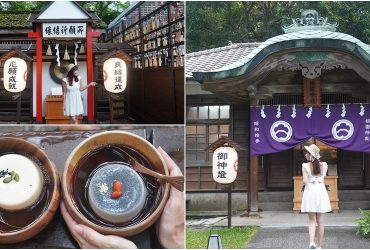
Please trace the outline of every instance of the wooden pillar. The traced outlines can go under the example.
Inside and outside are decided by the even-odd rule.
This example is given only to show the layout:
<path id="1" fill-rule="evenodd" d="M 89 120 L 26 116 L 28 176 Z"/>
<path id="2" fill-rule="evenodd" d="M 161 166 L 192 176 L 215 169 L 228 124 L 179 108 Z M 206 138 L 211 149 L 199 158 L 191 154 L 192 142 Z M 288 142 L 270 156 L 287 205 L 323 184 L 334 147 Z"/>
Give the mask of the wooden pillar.
<path id="1" fill-rule="evenodd" d="M 241 217 L 250 216 L 259 216 L 258 207 L 258 156 L 250 156 L 249 160 L 248 177 L 248 183 L 247 212 L 242 214 Z M 252 107 L 257 105 L 257 101 L 253 93 L 255 91 L 250 91 L 250 95 L 252 100 L 251 103 Z M 249 143 L 252 137 L 251 134 L 251 127 L 249 124 L 249 131 L 250 129 L 249 138 Z M 251 117 L 249 114 L 249 122 L 251 125 Z M 250 149 L 249 152 L 250 154 Z"/>
<path id="2" fill-rule="evenodd" d="M 248 178 L 248 210 L 249 216 L 257 216 L 258 214 L 258 157 L 256 156 L 251 156 L 250 158 L 250 162 Z"/>
<path id="3" fill-rule="evenodd" d="M 42 42 L 41 29 L 40 24 L 37 24 L 36 28 L 36 32 L 29 32 L 28 35 L 29 38 L 36 38 L 36 123 L 42 123 Z"/>
<path id="4" fill-rule="evenodd" d="M 91 23 L 88 23 L 87 26 L 86 50 L 87 54 L 86 53 L 87 59 L 87 84 L 88 84 L 93 81 L 93 57 L 92 38 L 95 37 L 99 37 L 100 33 L 98 32 L 93 32 Z M 94 123 L 94 88 L 90 87 L 87 89 L 88 101 L 87 105 L 88 107 L 88 123 Z"/>

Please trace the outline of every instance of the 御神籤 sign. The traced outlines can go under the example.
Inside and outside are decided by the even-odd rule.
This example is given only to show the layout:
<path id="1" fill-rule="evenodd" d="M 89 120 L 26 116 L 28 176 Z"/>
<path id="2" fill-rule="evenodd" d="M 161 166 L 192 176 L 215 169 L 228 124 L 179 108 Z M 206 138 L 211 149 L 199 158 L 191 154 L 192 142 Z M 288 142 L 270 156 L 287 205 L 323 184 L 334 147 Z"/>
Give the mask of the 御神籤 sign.
<path id="1" fill-rule="evenodd" d="M 7 59 L 4 64 L 4 71 L 3 69 L 4 75 L 4 88 L 8 91 L 13 93 L 17 93 L 22 91 L 24 90 L 26 86 L 27 76 L 27 65 L 26 61 L 20 58 L 16 57 L 12 57 L 8 59 Z"/>
<path id="2" fill-rule="evenodd" d="M 86 36 L 86 23 L 43 23 L 42 28 L 42 32 L 43 38 L 85 38 Z"/>
<path id="3" fill-rule="evenodd" d="M 127 82 L 127 70 L 125 61 L 119 58 L 110 58 L 104 62 L 103 69 L 104 85 L 106 90 L 113 93 L 119 93 L 125 90 Z"/>

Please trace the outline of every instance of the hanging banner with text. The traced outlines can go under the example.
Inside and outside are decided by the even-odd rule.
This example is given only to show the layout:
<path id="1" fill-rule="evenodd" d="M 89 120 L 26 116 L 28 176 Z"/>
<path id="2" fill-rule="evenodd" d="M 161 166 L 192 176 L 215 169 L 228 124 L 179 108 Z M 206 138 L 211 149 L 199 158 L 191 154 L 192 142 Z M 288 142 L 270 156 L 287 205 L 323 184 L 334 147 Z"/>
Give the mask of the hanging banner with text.
<path id="1" fill-rule="evenodd" d="M 43 37 L 44 39 L 49 38 L 86 38 L 86 23 L 43 23 L 42 30 Z"/>
<path id="2" fill-rule="evenodd" d="M 4 88 L 8 91 L 13 93 L 17 93 L 22 91 L 24 90 L 26 86 L 27 76 L 27 65 L 26 61 L 20 58 L 16 57 L 12 57 L 12 58 L 7 59 L 4 64 L 4 68 L 3 70 L 4 74 L 4 78 L 3 82 L 4 84 Z"/>
<path id="3" fill-rule="evenodd" d="M 316 138 L 331 146 L 346 150 L 370 153 L 370 104 L 345 104 L 343 105 L 324 105 L 320 107 L 307 108 L 293 105 L 289 106 L 273 106 L 251 107 L 250 144 L 251 142 L 251 156 L 261 155 L 274 153 L 289 149 L 303 142 L 312 137 Z"/>
<path id="4" fill-rule="evenodd" d="M 119 93 L 124 91 L 126 87 L 127 81 L 127 70 L 125 61 L 119 58 L 110 58 L 104 62 L 103 68 L 103 72 L 104 84 L 106 90 L 112 93 Z"/>

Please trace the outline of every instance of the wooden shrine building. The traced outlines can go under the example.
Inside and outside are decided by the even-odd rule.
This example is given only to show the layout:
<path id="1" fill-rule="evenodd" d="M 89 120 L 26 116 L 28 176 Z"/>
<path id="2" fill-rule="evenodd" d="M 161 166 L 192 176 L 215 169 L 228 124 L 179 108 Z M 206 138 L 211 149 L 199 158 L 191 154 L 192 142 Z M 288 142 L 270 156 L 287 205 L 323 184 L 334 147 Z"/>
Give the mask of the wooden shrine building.
<path id="1" fill-rule="evenodd" d="M 370 152 L 368 151 L 370 128 L 370 109 L 368 110 L 370 99 L 370 46 L 350 35 L 336 32 L 336 24 L 331 24 L 314 10 L 306 10 L 291 26 L 283 28 L 285 33 L 260 43 L 240 43 L 188 54 L 186 58 L 187 138 L 187 166 L 186 170 L 188 209 L 195 211 L 226 210 L 226 188 L 214 182 L 212 178 L 212 154 L 203 150 L 222 136 L 227 136 L 248 150 L 239 152 L 239 165 L 237 178 L 233 185 L 233 210 L 247 210 L 251 216 L 261 210 L 293 210 L 293 177 L 302 175 L 300 166 L 304 161 L 303 146 L 315 142 L 321 150 L 322 159 L 329 164 L 329 175 L 338 176 L 339 209 L 370 208 Z M 286 110 L 293 120 L 297 115 L 301 115 L 296 123 L 320 112 L 327 112 L 320 119 L 329 120 L 335 115 L 347 119 L 351 107 L 356 109 L 355 115 L 364 122 L 358 129 L 362 129 L 356 140 L 362 143 L 362 148 L 356 150 L 343 145 L 347 138 L 336 136 L 343 142 L 337 148 L 334 143 L 324 143 L 326 137 L 305 136 L 299 144 L 286 145 L 278 134 L 271 143 L 258 148 L 258 143 L 262 143 L 262 134 L 270 136 L 276 127 L 265 129 L 259 128 L 255 119 L 264 122 L 269 119 L 279 119 Z M 346 196 L 357 196 L 352 193 L 360 193 L 358 201 L 346 200 Z M 278 146 L 268 151 L 269 147 L 282 144 L 287 147 L 277 151 Z M 300 135 L 289 130 L 292 138 Z M 331 136 L 331 131 L 326 131 L 327 137 Z M 355 125 L 355 134 L 359 131 Z"/>

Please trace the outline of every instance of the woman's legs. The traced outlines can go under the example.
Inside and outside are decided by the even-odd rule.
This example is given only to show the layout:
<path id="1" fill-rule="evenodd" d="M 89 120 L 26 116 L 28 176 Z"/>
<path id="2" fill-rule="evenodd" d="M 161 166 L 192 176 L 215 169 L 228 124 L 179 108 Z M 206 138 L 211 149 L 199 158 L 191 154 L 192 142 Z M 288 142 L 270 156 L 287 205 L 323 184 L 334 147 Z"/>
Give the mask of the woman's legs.
<path id="1" fill-rule="evenodd" d="M 313 241 L 314 242 L 315 237 L 316 225 L 316 213 L 308 213 L 309 221 L 308 230 L 309 228 L 309 235 L 310 245 Z"/>
<path id="2" fill-rule="evenodd" d="M 322 240 L 323 242 L 324 232 L 324 214 L 322 213 L 316 213 L 316 218 L 318 226 L 318 234 L 317 247 L 321 248 Z"/>

